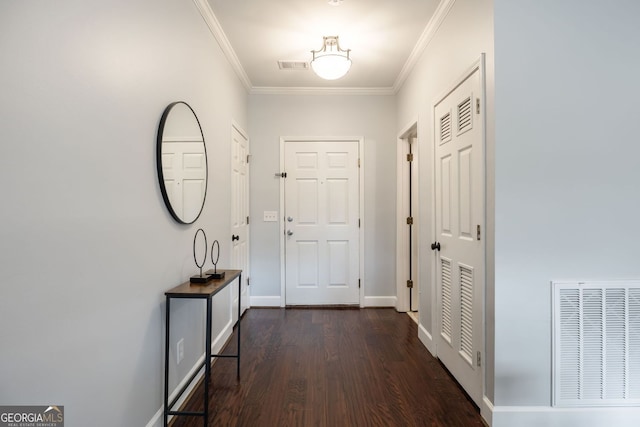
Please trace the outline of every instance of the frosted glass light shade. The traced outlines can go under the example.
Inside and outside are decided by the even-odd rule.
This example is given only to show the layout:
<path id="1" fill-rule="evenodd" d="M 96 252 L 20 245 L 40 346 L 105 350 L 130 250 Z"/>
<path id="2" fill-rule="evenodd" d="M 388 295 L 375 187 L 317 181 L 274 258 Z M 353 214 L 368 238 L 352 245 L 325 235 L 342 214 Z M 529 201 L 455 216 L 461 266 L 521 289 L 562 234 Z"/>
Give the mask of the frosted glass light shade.
<path id="1" fill-rule="evenodd" d="M 320 77 L 327 80 L 334 80 L 343 77 L 349 70 L 351 66 L 351 60 L 344 55 L 330 53 L 318 56 L 311 62 L 311 66 L 314 72 Z"/>

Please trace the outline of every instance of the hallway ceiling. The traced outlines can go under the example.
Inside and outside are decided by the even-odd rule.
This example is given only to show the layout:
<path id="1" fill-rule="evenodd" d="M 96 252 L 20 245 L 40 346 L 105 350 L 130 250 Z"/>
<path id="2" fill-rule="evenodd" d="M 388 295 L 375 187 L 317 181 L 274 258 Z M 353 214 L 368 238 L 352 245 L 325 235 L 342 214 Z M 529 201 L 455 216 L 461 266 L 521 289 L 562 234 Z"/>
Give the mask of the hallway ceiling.
<path id="1" fill-rule="evenodd" d="M 241 68 L 246 75 L 245 83 L 252 90 L 271 90 L 279 88 L 306 88 L 310 89 L 339 88 L 391 90 L 403 76 L 403 67 L 410 67 L 416 54 L 411 55 L 415 48 L 419 51 L 430 21 L 438 8 L 439 0 L 344 0 L 340 6 L 330 5 L 328 0 L 207 0 L 231 48 L 237 58 L 236 69 Z M 346 76 L 339 80 L 324 81 L 310 70 L 279 70 L 278 60 L 311 61 L 311 50 L 321 49 L 322 36 L 338 35 L 342 49 L 351 49 L 352 67 Z"/>

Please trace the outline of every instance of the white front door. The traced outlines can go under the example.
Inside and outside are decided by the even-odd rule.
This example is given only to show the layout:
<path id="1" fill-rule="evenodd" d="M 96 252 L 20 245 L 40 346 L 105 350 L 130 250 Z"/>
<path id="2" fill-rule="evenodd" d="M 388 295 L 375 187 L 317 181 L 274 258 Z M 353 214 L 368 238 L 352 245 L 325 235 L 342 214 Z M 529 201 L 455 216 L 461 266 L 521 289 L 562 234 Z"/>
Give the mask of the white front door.
<path id="1" fill-rule="evenodd" d="M 438 316 L 436 340 L 436 354 L 478 406 L 482 404 L 482 374 L 480 363 L 483 335 L 484 255 L 484 176 L 483 117 L 480 110 L 482 103 L 482 91 L 480 65 L 477 65 L 462 82 L 436 105 L 434 110 L 435 136 L 435 235 L 437 240 L 432 247 L 436 254 L 436 275 Z"/>
<path id="2" fill-rule="evenodd" d="M 249 152 L 248 145 L 248 140 L 234 125 L 232 129 L 231 142 L 231 187 L 231 224 L 232 232 L 231 241 L 232 245 L 231 260 L 231 268 L 242 270 L 241 297 L 242 313 L 249 307 L 249 293 L 248 289 L 249 273 L 249 196 L 248 186 L 249 178 L 248 156 Z M 232 286 L 232 310 L 233 322 L 237 321 L 238 295 L 237 286 Z"/>
<path id="3" fill-rule="evenodd" d="M 287 305 L 359 304 L 359 202 L 358 141 L 286 141 L 284 147 L 284 164 L 287 175 L 285 182 L 285 301 Z"/>

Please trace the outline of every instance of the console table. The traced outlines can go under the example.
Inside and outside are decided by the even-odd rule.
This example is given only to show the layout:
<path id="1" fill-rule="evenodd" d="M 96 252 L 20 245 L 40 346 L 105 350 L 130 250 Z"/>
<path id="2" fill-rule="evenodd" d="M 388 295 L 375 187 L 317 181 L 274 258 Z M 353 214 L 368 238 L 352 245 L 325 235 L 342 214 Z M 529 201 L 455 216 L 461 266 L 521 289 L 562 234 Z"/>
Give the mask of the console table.
<path id="1" fill-rule="evenodd" d="M 164 426 L 168 426 L 168 416 L 173 415 L 200 416 L 204 417 L 204 427 L 208 425 L 209 388 L 211 369 L 211 359 L 218 357 L 237 358 L 237 378 L 240 379 L 240 344 L 241 288 L 241 270 L 220 270 L 225 272 L 225 277 L 221 279 L 214 279 L 204 284 L 194 284 L 186 282 L 166 292 L 165 356 L 164 395 Z M 169 387 L 168 383 L 169 369 L 169 341 L 170 319 L 170 303 L 173 298 L 206 299 L 206 323 L 205 346 L 205 358 L 203 362 L 171 402 L 169 402 Z M 238 284 L 238 315 L 237 338 L 237 353 L 232 355 L 220 354 L 211 354 L 211 344 L 212 298 L 237 278 Z M 204 412 L 184 411 L 176 411 L 170 410 L 176 403 L 200 371 L 203 365 L 205 369 L 204 382 Z"/>

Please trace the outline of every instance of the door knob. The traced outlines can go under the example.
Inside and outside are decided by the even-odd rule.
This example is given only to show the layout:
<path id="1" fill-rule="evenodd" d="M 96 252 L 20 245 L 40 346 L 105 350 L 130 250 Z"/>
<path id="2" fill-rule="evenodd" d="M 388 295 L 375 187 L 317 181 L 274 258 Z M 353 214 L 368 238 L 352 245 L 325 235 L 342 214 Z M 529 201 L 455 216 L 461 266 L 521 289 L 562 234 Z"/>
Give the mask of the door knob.
<path id="1" fill-rule="evenodd" d="M 288 229 L 287 234 L 288 236 L 292 236 L 294 234 L 293 231 L 289 230 Z"/>
<path id="2" fill-rule="evenodd" d="M 293 221 L 293 217 L 289 216 L 287 219 L 288 222 L 292 222 Z"/>
<path id="3" fill-rule="evenodd" d="M 232 241 L 236 241 L 239 240 L 239 235 L 232 235 Z"/>
<path id="4" fill-rule="evenodd" d="M 436 242 L 431 244 L 431 249 L 434 250 L 440 251 L 441 247 L 439 242 Z"/>

